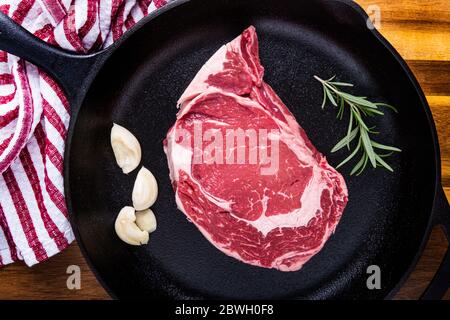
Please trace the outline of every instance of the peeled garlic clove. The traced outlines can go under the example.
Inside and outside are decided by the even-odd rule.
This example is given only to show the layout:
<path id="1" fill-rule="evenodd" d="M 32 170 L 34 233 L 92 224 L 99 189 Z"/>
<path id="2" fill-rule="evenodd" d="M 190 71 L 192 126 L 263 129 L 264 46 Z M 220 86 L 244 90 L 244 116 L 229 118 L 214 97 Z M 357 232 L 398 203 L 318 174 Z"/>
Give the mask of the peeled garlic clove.
<path id="1" fill-rule="evenodd" d="M 136 224 L 141 230 L 146 231 L 149 233 L 151 233 L 155 231 L 157 227 L 157 224 L 155 216 L 152 210 L 150 209 L 146 209 L 148 210 L 140 211 L 136 212 Z"/>
<path id="2" fill-rule="evenodd" d="M 134 185 L 132 193 L 132 199 L 134 208 L 138 211 L 147 209 L 154 204 L 157 198 L 158 192 L 158 187 L 156 179 L 150 171 L 143 166 L 138 173 Z"/>
<path id="3" fill-rule="evenodd" d="M 149 239 L 149 233 L 140 229 L 136 223 L 136 218 L 135 211 L 133 207 L 125 206 L 127 207 L 122 208 L 117 217 L 115 223 L 115 230 L 120 239 L 126 243 L 132 245 L 138 245 L 147 244 Z"/>
<path id="4" fill-rule="evenodd" d="M 111 144 L 118 166 L 122 169 L 125 174 L 127 174 L 135 169 L 139 164 L 141 160 L 141 148 L 139 143 L 135 136 L 129 131 L 125 128 L 121 126 L 114 123 L 111 132 Z"/>

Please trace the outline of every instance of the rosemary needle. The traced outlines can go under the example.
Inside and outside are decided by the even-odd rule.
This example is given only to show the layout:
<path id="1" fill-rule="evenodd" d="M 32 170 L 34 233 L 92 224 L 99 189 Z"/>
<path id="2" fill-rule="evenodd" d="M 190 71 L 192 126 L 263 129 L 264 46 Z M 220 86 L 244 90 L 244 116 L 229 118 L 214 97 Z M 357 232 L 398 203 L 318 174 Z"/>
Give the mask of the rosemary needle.
<path id="1" fill-rule="evenodd" d="M 364 120 L 365 117 L 381 116 L 385 114 L 378 107 L 385 107 L 397 112 L 396 108 L 388 104 L 382 103 L 374 103 L 361 96 L 355 96 L 341 90 L 344 87 L 353 87 L 351 83 L 333 81 L 335 76 L 327 80 L 314 76 L 323 86 L 323 95 L 322 110 L 328 101 L 333 105 L 338 108 L 337 118 L 342 120 L 347 106 L 349 113 L 349 121 L 346 135 L 334 146 L 331 152 L 335 152 L 345 147 L 351 152 L 336 168 L 343 166 L 358 154 L 361 154 L 360 159 L 353 168 L 350 175 L 362 173 L 369 163 L 373 168 L 382 167 L 392 172 L 392 168 L 384 159 L 393 153 L 402 151 L 398 148 L 382 144 L 377 142 L 372 139 L 372 135 L 378 134 L 373 127 L 369 127 Z M 351 151 L 351 144 L 356 139 L 356 147 Z"/>

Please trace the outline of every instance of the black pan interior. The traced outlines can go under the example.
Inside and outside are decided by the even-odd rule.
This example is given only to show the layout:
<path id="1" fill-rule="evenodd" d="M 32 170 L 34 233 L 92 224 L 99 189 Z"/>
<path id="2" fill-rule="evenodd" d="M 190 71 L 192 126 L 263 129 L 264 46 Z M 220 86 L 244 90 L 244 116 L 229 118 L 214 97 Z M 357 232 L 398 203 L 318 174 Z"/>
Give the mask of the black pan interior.
<path id="1" fill-rule="evenodd" d="M 383 44 L 367 29 L 365 20 L 357 10 L 339 1 L 276 1 L 262 0 L 228 1 L 224 0 L 200 1 L 183 4 L 150 21 L 133 34 L 115 51 L 93 83 L 76 120 L 69 160 L 69 201 L 73 209 L 72 217 L 86 254 L 103 282 L 114 296 L 121 298 L 139 297 L 164 298 L 257 298 L 268 299 L 291 298 L 381 298 L 386 296 L 401 279 L 417 253 L 429 219 L 436 175 L 435 154 L 427 113 L 405 71 Z M 266 69 L 265 79 L 276 91 L 293 113 L 318 149 L 327 156 L 331 165 L 336 165 L 346 156 L 345 152 L 333 154 L 328 152 L 345 132 L 347 121 L 336 121 L 336 110 L 331 107 L 321 110 L 322 88 L 312 75 L 324 78 L 337 75 L 339 80 L 355 83 L 352 91 L 376 101 L 391 103 L 399 109 L 399 114 L 388 113 L 383 117 L 370 122 L 381 130 L 378 140 L 400 147 L 404 152 L 389 159 L 396 172 L 390 173 L 382 169 L 368 170 L 358 177 L 349 176 L 351 165 L 341 170 L 349 187 L 349 202 L 338 228 L 320 253 L 314 257 L 298 272 L 285 273 L 246 265 L 221 253 L 207 241 L 176 207 L 162 142 L 168 129 L 175 121 L 176 101 L 203 63 L 223 44 L 233 39 L 250 25 L 255 25 L 259 36 L 261 60 Z M 140 247 L 127 246 L 116 237 L 113 226 L 116 215 L 123 206 L 131 204 L 131 193 L 136 171 L 125 176 L 116 165 L 109 141 L 109 134 L 113 121 L 129 128 L 141 142 L 143 153 L 142 164 L 152 171 L 159 182 L 159 198 L 153 208 L 158 220 L 158 229 L 151 237 L 149 245 Z M 380 266 L 382 274 L 382 290 L 368 290 L 366 286 L 366 268 L 373 264 Z"/>

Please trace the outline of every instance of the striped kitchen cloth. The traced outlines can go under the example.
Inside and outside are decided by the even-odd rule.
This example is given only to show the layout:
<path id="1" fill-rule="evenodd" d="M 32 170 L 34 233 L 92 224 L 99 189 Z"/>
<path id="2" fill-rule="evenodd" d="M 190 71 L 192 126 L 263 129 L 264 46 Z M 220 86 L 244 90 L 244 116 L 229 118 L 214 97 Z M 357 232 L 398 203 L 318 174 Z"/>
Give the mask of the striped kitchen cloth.
<path id="1" fill-rule="evenodd" d="M 74 238 L 67 216 L 63 186 L 63 155 L 66 135 L 70 118 L 70 111 L 67 100 L 56 82 L 32 64 L 0 50 L 0 266 L 21 260 L 30 266 L 43 261 L 66 248 Z M 139 20 L 150 12 L 164 5 L 168 0 L 0 0 L 0 10 L 36 36 L 55 46 L 83 54 L 99 50 L 111 44 Z"/>

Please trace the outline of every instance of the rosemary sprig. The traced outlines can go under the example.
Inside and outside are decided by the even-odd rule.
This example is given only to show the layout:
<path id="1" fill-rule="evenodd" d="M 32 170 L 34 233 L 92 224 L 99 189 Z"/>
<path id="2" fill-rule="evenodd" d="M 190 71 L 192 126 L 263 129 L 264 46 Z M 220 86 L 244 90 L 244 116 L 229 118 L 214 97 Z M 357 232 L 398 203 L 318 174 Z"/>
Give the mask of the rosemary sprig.
<path id="1" fill-rule="evenodd" d="M 374 103 L 361 96 L 355 96 L 341 90 L 342 87 L 352 87 L 353 85 L 349 83 L 334 81 L 335 76 L 327 80 L 323 80 L 317 76 L 313 77 L 323 85 L 323 95 L 322 110 L 328 101 L 333 105 L 338 108 L 337 118 L 342 120 L 347 106 L 349 110 L 349 121 L 347 133 L 333 148 L 330 152 L 335 152 L 345 147 L 351 152 L 337 167 L 338 168 L 342 166 L 348 162 L 358 154 L 362 152 L 361 158 L 353 168 L 350 174 L 361 174 L 369 162 L 373 168 L 382 167 L 392 172 L 392 167 L 383 159 L 395 152 L 402 152 L 399 148 L 385 145 L 377 142 L 372 139 L 372 135 L 378 134 L 378 132 L 374 131 L 375 127 L 369 127 L 365 122 L 364 117 L 380 116 L 385 114 L 378 107 L 385 107 L 397 112 L 396 108 L 388 104 L 382 103 Z M 356 139 L 356 147 L 351 151 L 351 143 Z M 384 151 L 387 153 L 379 153 Z"/>

